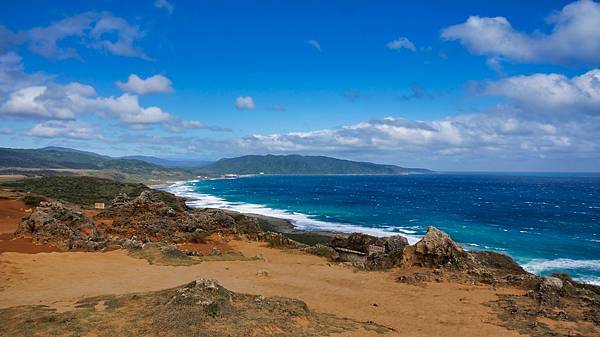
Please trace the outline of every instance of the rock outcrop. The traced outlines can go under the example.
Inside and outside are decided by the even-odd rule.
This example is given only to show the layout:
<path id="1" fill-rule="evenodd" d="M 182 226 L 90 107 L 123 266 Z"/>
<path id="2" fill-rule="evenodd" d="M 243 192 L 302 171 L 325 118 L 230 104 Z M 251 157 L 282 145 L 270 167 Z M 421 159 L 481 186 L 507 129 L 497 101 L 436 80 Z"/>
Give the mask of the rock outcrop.
<path id="1" fill-rule="evenodd" d="M 342 262 L 349 262 L 369 270 L 379 270 L 391 268 L 397 265 L 398 258 L 402 256 L 403 249 L 408 246 L 408 242 L 406 238 L 401 236 L 393 236 L 381 238 L 359 233 L 353 233 L 347 236 L 337 236 L 332 239 L 329 246 L 337 252 L 336 256 L 336 260 Z"/>
<path id="2" fill-rule="evenodd" d="M 209 233 L 217 230 L 222 232 L 237 233 L 248 231 L 252 229 L 252 224 L 258 229 L 258 224 L 255 219 L 241 215 L 238 221 L 224 211 L 216 209 L 190 209 L 172 208 L 156 196 L 152 190 L 143 192 L 135 198 L 129 198 L 123 195 L 118 196 L 107 210 L 97 215 L 98 219 L 111 219 L 112 223 L 108 225 L 100 225 L 99 230 L 112 238 L 123 238 L 130 239 L 134 237 L 144 242 L 153 242 L 158 241 L 179 243 L 184 242 L 195 242 L 200 241 Z"/>
<path id="3" fill-rule="evenodd" d="M 461 246 L 457 244 L 451 239 L 449 235 L 434 227 L 430 226 L 422 239 L 413 246 L 408 246 L 404 249 L 402 259 L 402 264 L 406 266 L 433 267 L 443 267 L 462 268 L 468 260 L 468 255 Z"/>
<path id="4" fill-rule="evenodd" d="M 78 208 L 66 205 L 56 201 L 51 202 L 41 202 L 37 208 L 26 218 L 18 225 L 15 236 L 20 237 L 31 237 L 34 243 L 43 244 L 49 243 L 66 250 L 76 249 L 89 250 L 98 250 L 106 247 L 107 241 L 105 237 L 101 235 L 94 224 L 80 212 Z"/>

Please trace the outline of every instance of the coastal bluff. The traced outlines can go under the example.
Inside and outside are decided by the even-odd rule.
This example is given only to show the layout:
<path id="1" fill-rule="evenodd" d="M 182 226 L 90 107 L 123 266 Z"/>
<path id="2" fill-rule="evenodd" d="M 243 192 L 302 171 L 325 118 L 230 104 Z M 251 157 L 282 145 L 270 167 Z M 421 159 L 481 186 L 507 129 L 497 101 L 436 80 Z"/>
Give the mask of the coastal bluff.
<path id="1" fill-rule="evenodd" d="M 403 236 L 377 237 L 359 233 L 329 236 L 327 242 L 312 244 L 299 242 L 284 234 L 263 229 L 261 220 L 251 216 L 214 209 L 193 209 L 186 207 L 184 199 L 172 196 L 166 199 L 164 193 L 148 189 L 133 195 L 119 193 L 101 210 L 45 197 L 25 213 L 6 242 L 29 240 L 31 247 L 51 247 L 55 258 L 77 254 L 83 260 L 125 252 L 124 258 L 145 261 L 151 265 L 178 268 L 192 268 L 227 262 L 225 274 L 215 273 L 217 278 L 245 265 L 262 264 L 253 271 L 253 282 L 265 282 L 276 277 L 279 272 L 262 253 L 254 255 L 247 253 L 258 247 L 279 251 L 281 264 L 292 263 L 302 256 L 317 256 L 328 261 L 324 268 L 341 268 L 339 273 L 360 273 L 343 277 L 360 279 L 360 275 L 390 275 L 397 287 L 415 287 L 424 291 L 438 287 L 462 287 L 471 291 L 483 288 L 498 292 L 497 296 L 483 304 L 495 317 L 496 325 L 531 336 L 566 335 L 574 331 L 583 336 L 594 336 L 600 322 L 600 287 L 579 283 L 562 274 L 541 277 L 527 272 L 509 257 L 498 253 L 466 250 L 445 233 L 431 226 L 422 239 L 411 246 Z M 320 336 L 345 331 L 357 331 L 356 336 L 372 333 L 398 335 L 399 328 L 388 321 L 348 319 L 336 316 L 322 316 L 300 301 L 245 296 L 230 290 L 216 282 L 201 280 L 187 285 L 141 294 L 144 305 L 153 314 L 144 318 L 158 323 L 150 328 L 166 329 L 168 335 L 183 331 L 158 318 L 162 312 L 172 312 L 176 321 L 183 318 L 175 313 L 181 310 L 196 318 L 185 329 L 222 333 L 256 333 L 264 328 L 294 331 L 280 336 L 308 335 Z M 131 314 L 139 311 L 138 298 L 131 295 L 107 296 L 82 299 L 75 305 L 83 311 L 70 311 L 66 314 L 26 307 L 0 308 L 0 318 L 12 322 L 0 330 L 9 335 L 19 335 L 20 317 L 39 322 L 39 328 L 53 330 L 58 328 L 49 322 L 67 319 L 84 331 L 98 333 L 98 329 L 86 325 L 86 320 L 93 319 L 109 324 L 118 317 L 111 310 L 126 310 Z M 244 317 L 245 332 L 233 328 L 234 317 Z M 261 314 L 271 310 L 277 310 L 273 320 L 263 320 Z M 371 281 L 369 288 L 355 291 L 377 291 L 379 281 Z M 141 321 L 131 318 L 132 328 L 137 329 Z M 26 195 L 14 190 L 13 195 L 20 199 Z M 289 317 L 296 317 L 290 325 L 284 324 Z M 384 301 L 380 300 L 371 307 L 378 308 Z M 564 330 L 576 323 L 578 329 Z M 245 288 L 243 284 L 229 282 L 235 286 Z M 102 312 L 94 308 L 107 306 Z"/>

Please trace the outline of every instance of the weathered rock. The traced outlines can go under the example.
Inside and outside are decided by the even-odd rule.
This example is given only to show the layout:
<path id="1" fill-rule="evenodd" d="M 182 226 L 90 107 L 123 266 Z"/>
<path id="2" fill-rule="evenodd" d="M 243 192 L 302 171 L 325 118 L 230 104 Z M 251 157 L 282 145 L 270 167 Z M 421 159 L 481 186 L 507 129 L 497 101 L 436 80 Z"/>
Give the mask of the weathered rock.
<path id="1" fill-rule="evenodd" d="M 320 244 L 317 244 L 313 246 L 304 247 L 304 251 L 310 254 L 325 257 L 331 261 L 336 261 L 340 258 L 340 254 L 334 249 L 331 247 Z"/>
<path id="2" fill-rule="evenodd" d="M 338 252 L 338 256 L 337 260 L 341 262 L 350 262 L 356 265 L 369 270 L 379 270 L 388 269 L 397 265 L 397 263 L 402 255 L 403 250 L 408 244 L 408 239 L 399 235 L 381 238 L 359 233 L 353 233 L 347 236 L 337 236 L 333 238 L 329 245 Z"/>
<path id="3" fill-rule="evenodd" d="M 541 281 L 538 290 L 538 297 L 539 301 L 542 305 L 551 306 L 556 306 L 559 304 L 562 292 L 563 286 L 563 281 L 559 278 L 549 276 L 551 277 L 544 277 Z"/>
<path id="4" fill-rule="evenodd" d="M 270 232 L 261 232 L 253 236 L 254 239 L 267 242 L 271 247 L 278 248 L 304 249 L 308 246 L 301 243 L 293 240 L 280 233 Z"/>
<path id="5" fill-rule="evenodd" d="M 461 246 L 454 242 L 449 235 L 434 227 L 430 226 L 427 231 L 426 235 L 422 239 L 413 246 L 407 246 L 403 252 L 402 264 L 408 266 L 433 267 L 438 267 L 443 266 L 457 268 L 463 267 L 468 258 L 468 256 Z"/>
<path id="6" fill-rule="evenodd" d="M 381 239 L 384 241 L 385 252 L 389 254 L 392 254 L 401 253 L 404 248 L 405 247 L 409 245 L 408 239 L 405 237 L 398 235 L 393 235 L 395 236 L 385 237 Z"/>
<path id="7" fill-rule="evenodd" d="M 98 231 L 95 225 L 75 207 L 68 206 L 56 201 L 51 202 L 41 202 L 39 206 L 34 211 L 19 224 L 15 233 L 16 237 L 23 236 L 30 236 L 35 243 L 43 244 L 50 243 L 55 245 L 64 249 L 73 249 L 96 250 L 101 249 L 106 247 L 107 241 Z"/>
<path id="8" fill-rule="evenodd" d="M 329 245 L 335 249 L 338 248 L 342 248 L 369 254 L 369 246 L 376 246 L 385 249 L 385 241 L 380 238 L 360 233 L 353 233 L 348 236 L 335 236 L 331 241 Z"/>
<path id="9" fill-rule="evenodd" d="M 173 208 L 161 201 L 156 191 L 149 190 L 143 192 L 135 198 L 129 198 L 125 195 L 120 195 L 115 198 L 108 209 L 96 216 L 100 219 L 111 219 L 112 223 L 108 225 L 99 225 L 99 230 L 114 239 L 127 239 L 135 237 L 144 242 L 162 241 L 167 242 L 202 242 L 207 235 L 214 231 L 218 231 L 234 233 L 238 233 L 238 224 L 234 218 L 222 210 L 214 209 L 185 209 L 181 207 Z M 241 216 L 239 221 L 243 221 L 244 230 L 250 228 L 252 221 L 249 217 Z"/>

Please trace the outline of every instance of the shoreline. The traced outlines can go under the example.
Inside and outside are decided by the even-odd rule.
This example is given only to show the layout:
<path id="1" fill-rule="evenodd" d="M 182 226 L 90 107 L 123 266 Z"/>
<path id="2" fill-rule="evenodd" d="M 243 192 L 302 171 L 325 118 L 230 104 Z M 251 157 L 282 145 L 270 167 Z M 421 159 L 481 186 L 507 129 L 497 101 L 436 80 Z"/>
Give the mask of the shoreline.
<path id="1" fill-rule="evenodd" d="M 411 244 L 418 242 L 423 236 L 401 231 L 388 231 L 382 228 L 372 227 L 361 227 L 346 223 L 331 222 L 326 220 L 317 219 L 308 214 L 273 208 L 260 204 L 230 202 L 220 197 L 209 194 L 195 192 L 188 186 L 182 185 L 185 183 L 202 181 L 204 179 L 195 179 L 186 181 L 179 181 L 168 184 L 155 185 L 159 190 L 170 193 L 182 198 L 186 199 L 186 204 L 192 208 L 215 208 L 230 212 L 245 214 L 272 220 L 275 219 L 273 226 L 284 234 L 313 233 L 321 233 L 328 236 L 343 235 L 348 235 L 354 232 L 359 232 L 378 237 L 383 237 L 397 235 L 401 235 L 408 239 Z M 245 206 L 248 210 L 240 210 L 240 206 Z M 269 214 L 259 213 L 255 210 L 264 211 Z M 198 201 L 203 201 L 199 204 L 193 204 Z M 212 199 L 207 203 L 206 198 Z M 279 214 L 271 215 L 278 212 Z"/>
<path id="2" fill-rule="evenodd" d="M 222 200 L 227 203 L 227 201 L 217 196 L 188 190 L 184 192 L 169 188 L 175 185 L 182 185 L 189 182 L 204 180 L 202 178 L 184 181 L 178 181 L 153 187 L 176 195 L 185 199 L 189 207 L 196 208 L 214 208 L 223 210 L 227 212 L 242 214 L 254 217 L 258 219 L 263 230 L 280 233 L 293 240 L 310 245 L 317 243 L 326 243 L 336 236 L 347 236 L 353 232 L 357 232 L 369 235 L 380 237 L 399 235 L 408 239 L 412 246 L 423 237 L 422 236 L 400 232 L 387 232 L 376 230 L 369 230 L 359 226 L 353 226 L 349 224 L 341 224 L 340 230 L 318 229 L 313 229 L 309 226 L 295 225 L 294 220 L 281 216 L 276 216 L 240 211 L 226 207 L 210 206 L 198 206 L 190 205 L 188 201 L 194 202 L 194 197 L 189 195 L 195 193 Z M 562 272 L 573 276 L 576 280 L 589 284 L 600 285 L 600 281 L 594 276 L 576 276 L 572 273 L 578 267 L 570 267 L 569 265 L 580 265 L 584 263 L 596 263 L 600 260 L 581 260 L 565 258 L 536 258 L 524 261 L 515 259 L 519 265 L 530 272 L 540 276 L 558 272 Z M 481 251 L 496 251 L 487 247 L 474 247 L 468 243 L 461 243 L 466 250 Z M 309 215 L 301 214 L 304 221 L 304 217 L 317 223 L 316 228 L 320 223 L 334 227 L 338 224 L 334 223 L 315 219 L 311 219 Z M 534 268 L 540 263 L 545 266 L 549 271 L 545 273 Z M 496 252 L 513 257 L 505 251 Z M 246 204 L 252 206 L 263 206 L 251 204 Z M 264 209 L 271 210 L 265 205 Z M 556 263 L 556 268 L 551 267 Z M 296 217 L 299 214 L 291 214 Z M 565 262 L 569 264 L 565 268 Z"/>

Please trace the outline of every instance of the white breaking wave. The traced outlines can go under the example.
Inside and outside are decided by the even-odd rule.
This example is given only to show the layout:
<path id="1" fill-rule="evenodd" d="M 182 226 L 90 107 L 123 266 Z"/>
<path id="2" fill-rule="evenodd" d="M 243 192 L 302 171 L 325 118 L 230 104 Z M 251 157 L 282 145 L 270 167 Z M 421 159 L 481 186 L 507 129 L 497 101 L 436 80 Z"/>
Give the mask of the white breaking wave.
<path id="1" fill-rule="evenodd" d="M 328 231 L 345 233 L 360 232 L 379 237 L 395 235 L 401 232 L 406 237 L 410 244 L 414 244 L 422 238 L 414 235 L 415 231 L 396 227 L 377 228 L 361 227 L 348 224 L 318 220 L 306 214 L 271 208 L 263 205 L 257 204 L 238 202 L 232 202 L 213 195 L 196 192 L 194 186 L 188 185 L 198 181 L 194 181 L 178 182 L 166 187 L 167 191 L 187 199 L 186 205 L 195 208 L 215 208 L 235 211 L 248 214 L 255 214 L 277 218 L 285 219 L 298 229 L 309 231 Z"/>
<path id="2" fill-rule="evenodd" d="M 581 269 L 591 271 L 600 272 L 600 260 L 578 260 L 562 258 L 558 259 L 554 259 L 550 260 L 546 259 L 535 259 L 521 265 L 523 268 L 528 271 L 535 274 L 540 274 L 547 271 L 560 270 L 566 270 L 564 271 Z M 590 277 L 578 277 L 574 279 L 582 282 L 600 285 L 600 277 L 588 276 Z"/>

